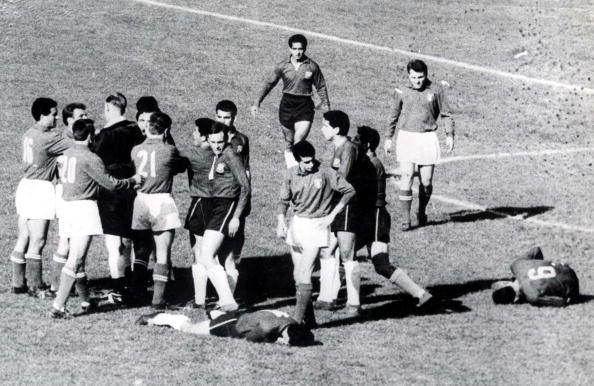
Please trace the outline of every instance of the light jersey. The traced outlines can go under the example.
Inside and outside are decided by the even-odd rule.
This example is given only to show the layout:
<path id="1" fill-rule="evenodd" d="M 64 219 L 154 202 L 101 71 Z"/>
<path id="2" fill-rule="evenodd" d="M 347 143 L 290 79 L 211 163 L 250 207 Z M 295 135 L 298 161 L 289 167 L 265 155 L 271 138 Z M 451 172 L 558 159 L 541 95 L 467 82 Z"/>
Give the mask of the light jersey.
<path id="1" fill-rule="evenodd" d="M 535 305 L 564 306 L 578 299 L 579 293 L 579 282 L 577 276 L 571 267 L 565 264 L 552 262 L 547 260 L 523 259 L 518 259 L 512 264 L 511 269 L 514 276 L 518 281 L 521 289 L 528 302 Z"/>
<path id="2" fill-rule="evenodd" d="M 189 160 L 188 170 L 188 174 L 190 185 L 190 193 L 191 197 L 198 197 L 207 198 L 212 197 L 212 191 L 211 182 L 209 179 L 209 174 L 212 167 L 214 154 L 209 145 L 208 147 L 194 146 L 189 151 L 184 152 L 184 156 Z"/>
<path id="3" fill-rule="evenodd" d="M 24 178 L 48 181 L 52 181 L 56 175 L 57 169 L 56 158 L 73 145 L 72 141 L 63 137 L 62 133 L 55 130 L 51 130 L 35 125 L 25 132 L 22 143 L 23 148 L 22 159 Z"/>
<path id="4" fill-rule="evenodd" d="M 237 337 L 243 338 L 252 342 L 276 342 L 281 335 L 282 330 L 289 325 L 298 323 L 294 319 L 290 318 L 288 314 L 275 310 L 262 310 L 254 312 L 248 313 L 239 316 L 234 327 L 237 333 Z"/>
<path id="5" fill-rule="evenodd" d="M 182 157 L 175 146 L 166 143 L 160 138 L 147 138 L 142 144 L 135 146 L 132 150 L 131 155 L 136 169 L 136 173 L 145 177 L 145 181 L 138 191 L 142 193 L 171 193 L 174 175 L 186 170 L 188 162 L 186 158 Z"/>
<path id="6" fill-rule="evenodd" d="M 98 191 L 100 186 L 108 190 L 128 189 L 133 187 L 134 183 L 133 179 L 117 179 L 109 174 L 100 158 L 88 148 L 86 144 L 74 143 L 72 147 L 59 157 L 60 179 L 63 186 L 63 198 L 65 201 L 82 200 L 96 200 Z"/>
<path id="7" fill-rule="evenodd" d="M 123 120 L 103 129 L 94 137 L 93 151 L 98 154 L 111 174 L 118 178 L 125 178 L 133 176 L 135 173 L 134 165 L 131 159 L 131 151 L 134 146 L 143 142 L 145 138 L 141 131 L 135 122 Z"/>
<path id="8" fill-rule="evenodd" d="M 233 216 L 235 218 L 240 218 L 244 210 L 248 205 L 251 193 L 251 186 L 244 166 L 239 156 L 233 151 L 232 147 L 227 145 L 219 156 L 212 155 L 211 166 L 208 177 L 212 184 L 212 196 L 219 198 L 228 198 L 237 200 L 237 206 Z"/>
<path id="9" fill-rule="evenodd" d="M 259 95 L 257 104 L 258 106 L 265 97 L 276 85 L 281 78 L 283 82 L 283 93 L 298 96 L 312 96 L 312 88 L 315 88 L 324 106 L 329 106 L 329 100 L 325 80 L 318 64 L 306 55 L 297 68 L 292 63 L 290 57 L 276 64 L 274 68 L 273 73 L 265 82 L 265 84 Z"/>
<path id="10" fill-rule="evenodd" d="M 400 89 L 396 89 L 393 96 L 390 109 L 390 119 L 388 128 L 386 134 L 386 138 L 392 138 L 397 128 L 401 130 L 416 132 L 428 132 L 437 130 L 437 120 L 441 114 L 442 117 L 451 117 L 451 111 L 445 95 L 444 90 L 440 85 L 427 81 L 426 86 L 422 89 L 418 90 L 414 89 L 410 85 Z M 454 133 L 453 120 L 449 119 L 446 123 L 445 129 L 447 133 Z"/>
<path id="11" fill-rule="evenodd" d="M 326 216 L 331 212 L 335 205 L 334 198 L 335 192 L 339 192 L 342 196 L 340 201 L 346 204 L 355 196 L 355 189 L 347 182 L 345 178 L 332 169 L 320 167 L 318 163 L 310 173 L 303 172 L 297 165 L 287 170 L 280 192 L 279 211 L 280 214 L 285 214 L 291 202 L 292 203 L 294 214 L 300 217 L 307 218 L 318 218 Z"/>

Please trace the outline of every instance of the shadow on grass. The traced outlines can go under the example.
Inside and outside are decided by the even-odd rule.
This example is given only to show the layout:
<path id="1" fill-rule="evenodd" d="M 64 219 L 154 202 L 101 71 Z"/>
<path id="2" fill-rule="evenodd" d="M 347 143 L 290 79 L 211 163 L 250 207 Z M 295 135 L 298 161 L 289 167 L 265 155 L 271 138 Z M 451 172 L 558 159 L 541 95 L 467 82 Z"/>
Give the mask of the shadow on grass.
<path id="1" fill-rule="evenodd" d="M 534 207 L 497 207 L 487 208 L 485 211 L 476 209 L 477 210 L 465 210 L 449 213 L 448 218 L 442 220 L 430 221 L 425 225 L 423 227 L 435 225 L 440 225 L 452 222 L 472 222 L 486 220 L 492 220 L 505 218 L 509 216 L 525 219 L 544 213 L 554 208 L 550 206 L 536 206 Z"/>
<path id="2" fill-rule="evenodd" d="M 584 294 L 580 294 L 580 295 L 572 305 L 575 304 L 582 304 L 587 303 L 593 300 L 594 300 L 594 295 Z"/>

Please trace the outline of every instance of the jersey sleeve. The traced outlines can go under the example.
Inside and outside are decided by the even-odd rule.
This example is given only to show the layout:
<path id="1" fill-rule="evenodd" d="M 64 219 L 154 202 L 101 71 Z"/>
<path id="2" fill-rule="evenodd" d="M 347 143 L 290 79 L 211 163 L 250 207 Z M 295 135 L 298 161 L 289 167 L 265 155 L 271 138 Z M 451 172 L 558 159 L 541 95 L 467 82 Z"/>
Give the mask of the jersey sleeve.
<path id="1" fill-rule="evenodd" d="M 89 177 L 107 190 L 111 190 L 128 189 L 133 187 L 133 179 L 118 179 L 110 175 L 99 157 L 92 157 L 96 159 L 91 159 L 85 163 L 85 170 Z"/>
<path id="2" fill-rule="evenodd" d="M 289 207 L 292 196 L 291 191 L 291 169 L 287 169 L 284 176 L 280 191 L 279 197 L 278 210 L 278 214 L 285 215 Z"/>
<path id="3" fill-rule="evenodd" d="M 255 104 L 256 106 L 260 106 L 261 103 L 268 94 L 276 85 L 281 78 L 282 70 L 279 63 L 274 68 L 273 72 L 266 78 L 263 86 L 259 94 Z"/>
<path id="4" fill-rule="evenodd" d="M 357 159 L 357 150 L 353 147 L 349 147 L 341 153 L 340 165 L 338 169 L 339 174 L 340 174 L 345 178 L 350 180 L 351 175 L 354 166 Z"/>
<path id="5" fill-rule="evenodd" d="M 239 156 L 234 153 L 230 153 L 233 155 L 228 156 L 229 167 L 231 172 L 236 180 L 240 186 L 240 192 L 236 210 L 235 210 L 233 217 L 239 219 L 242 213 L 248 205 L 251 194 L 251 188 L 249 180 L 247 176 L 245 168 Z"/>
<path id="6" fill-rule="evenodd" d="M 353 199 L 356 193 L 354 187 L 340 174 L 333 170 L 328 170 L 330 183 L 333 190 L 343 195 L 342 196 L 340 202 L 345 205 Z"/>
<path id="7" fill-rule="evenodd" d="M 399 89 L 396 89 L 392 97 L 390 105 L 390 111 L 388 127 L 386 131 L 385 135 L 387 139 L 391 139 L 394 135 L 396 131 L 397 123 L 399 119 L 402 109 L 403 104 L 401 92 Z"/>
<path id="8" fill-rule="evenodd" d="M 313 76 L 313 84 L 317 93 L 321 100 L 323 106 L 326 106 L 327 109 L 330 110 L 330 103 L 326 83 L 322 72 L 319 65 L 315 64 L 315 70 Z"/>
<path id="9" fill-rule="evenodd" d="M 48 145 L 47 150 L 48 154 L 53 155 L 61 155 L 65 151 L 71 147 L 73 142 L 69 139 L 57 133 L 56 133 L 54 137 L 51 141 L 48 141 Z"/>
<path id="10" fill-rule="evenodd" d="M 455 131 L 455 123 L 452 114 L 450 106 L 448 100 L 445 89 L 442 87 L 440 87 L 437 95 L 436 102 L 438 105 L 438 110 L 439 108 L 440 115 L 444 122 L 444 127 L 447 134 L 453 135 Z"/>
<path id="11" fill-rule="evenodd" d="M 186 157 L 182 156 L 175 146 L 171 151 L 171 170 L 173 174 L 177 174 L 181 173 L 185 171 L 189 168 L 189 161 Z"/>

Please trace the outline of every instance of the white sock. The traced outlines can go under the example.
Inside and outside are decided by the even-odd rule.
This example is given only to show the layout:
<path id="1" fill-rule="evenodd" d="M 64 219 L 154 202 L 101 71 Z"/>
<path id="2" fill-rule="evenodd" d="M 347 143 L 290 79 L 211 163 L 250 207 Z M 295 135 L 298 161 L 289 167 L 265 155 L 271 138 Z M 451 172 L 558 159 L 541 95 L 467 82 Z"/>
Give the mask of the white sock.
<path id="1" fill-rule="evenodd" d="M 359 293 L 360 287 L 360 269 L 358 261 L 348 261 L 344 263 L 346 280 L 347 294 L 347 304 L 356 306 L 360 305 L 360 297 Z"/>
<path id="2" fill-rule="evenodd" d="M 222 266 L 218 265 L 214 265 L 214 266 L 208 269 L 207 272 L 208 277 L 213 284 L 217 292 L 219 299 L 219 304 L 222 305 L 232 304 L 236 304 L 232 293 L 227 280 L 227 276 Z"/>
<path id="3" fill-rule="evenodd" d="M 206 296 L 208 277 L 207 272 L 205 268 L 202 264 L 192 264 L 192 273 L 195 295 L 195 304 L 205 305 L 206 300 Z"/>
<path id="4" fill-rule="evenodd" d="M 320 288 L 319 295 L 317 299 L 319 301 L 331 302 L 336 300 L 340 286 L 340 281 L 338 261 L 333 256 L 329 258 L 320 258 Z"/>
<path id="5" fill-rule="evenodd" d="M 390 278 L 390 282 L 391 281 L 400 287 L 406 292 L 416 298 L 420 299 L 424 294 L 426 290 L 415 283 L 408 275 L 403 269 L 397 268 L 394 272 Z"/>
<path id="6" fill-rule="evenodd" d="M 286 166 L 288 168 L 298 165 L 298 163 L 295 159 L 291 151 L 289 150 L 285 150 L 284 155 Z"/>

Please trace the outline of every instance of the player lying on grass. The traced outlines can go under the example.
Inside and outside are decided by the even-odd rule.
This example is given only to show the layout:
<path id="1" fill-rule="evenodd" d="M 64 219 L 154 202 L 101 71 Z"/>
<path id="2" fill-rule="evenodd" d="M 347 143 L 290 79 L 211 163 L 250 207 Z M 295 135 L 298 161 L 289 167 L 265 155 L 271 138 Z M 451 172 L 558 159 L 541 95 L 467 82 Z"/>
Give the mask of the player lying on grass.
<path id="1" fill-rule="evenodd" d="M 514 276 L 514 281 L 500 281 L 493 284 L 493 301 L 497 304 L 504 304 L 519 303 L 525 301 L 536 306 L 548 306 L 563 307 L 579 299 L 579 280 L 574 270 L 566 264 L 545 260 L 540 247 L 534 247 L 521 257 L 512 263 L 511 270 Z"/>
<path id="2" fill-rule="evenodd" d="M 262 310 L 254 312 L 241 314 L 235 312 L 229 313 L 223 313 L 219 311 L 211 311 L 209 316 L 213 319 L 194 323 L 186 316 L 180 314 L 160 313 L 143 315 L 136 321 L 136 325 L 161 326 L 167 326 L 186 333 L 201 335 L 209 335 L 221 337 L 242 338 L 251 342 L 264 343 L 279 343 L 294 346 L 308 346 L 314 344 L 314 336 L 310 329 L 290 318 L 288 314 L 278 310 Z"/>
<path id="3" fill-rule="evenodd" d="M 103 234 L 103 230 L 98 208 L 97 199 L 99 188 L 110 190 L 117 190 L 130 189 L 143 183 L 143 176 L 137 175 L 123 179 L 117 179 L 108 173 L 101 159 L 89 149 L 89 144 L 93 137 L 95 130 L 93 121 L 89 119 L 80 119 L 74 123 L 73 128 L 74 145 L 64 153 L 62 158 L 64 174 L 63 182 L 63 211 L 61 219 L 64 223 L 64 234 L 69 238 L 70 246 L 67 260 L 62 269 L 59 287 L 49 315 L 54 318 L 65 318 L 69 316 L 64 307 L 75 282 L 77 291 L 82 301 L 83 312 L 91 311 L 94 305 L 89 296 L 85 271 L 85 261 L 93 236 Z"/>

